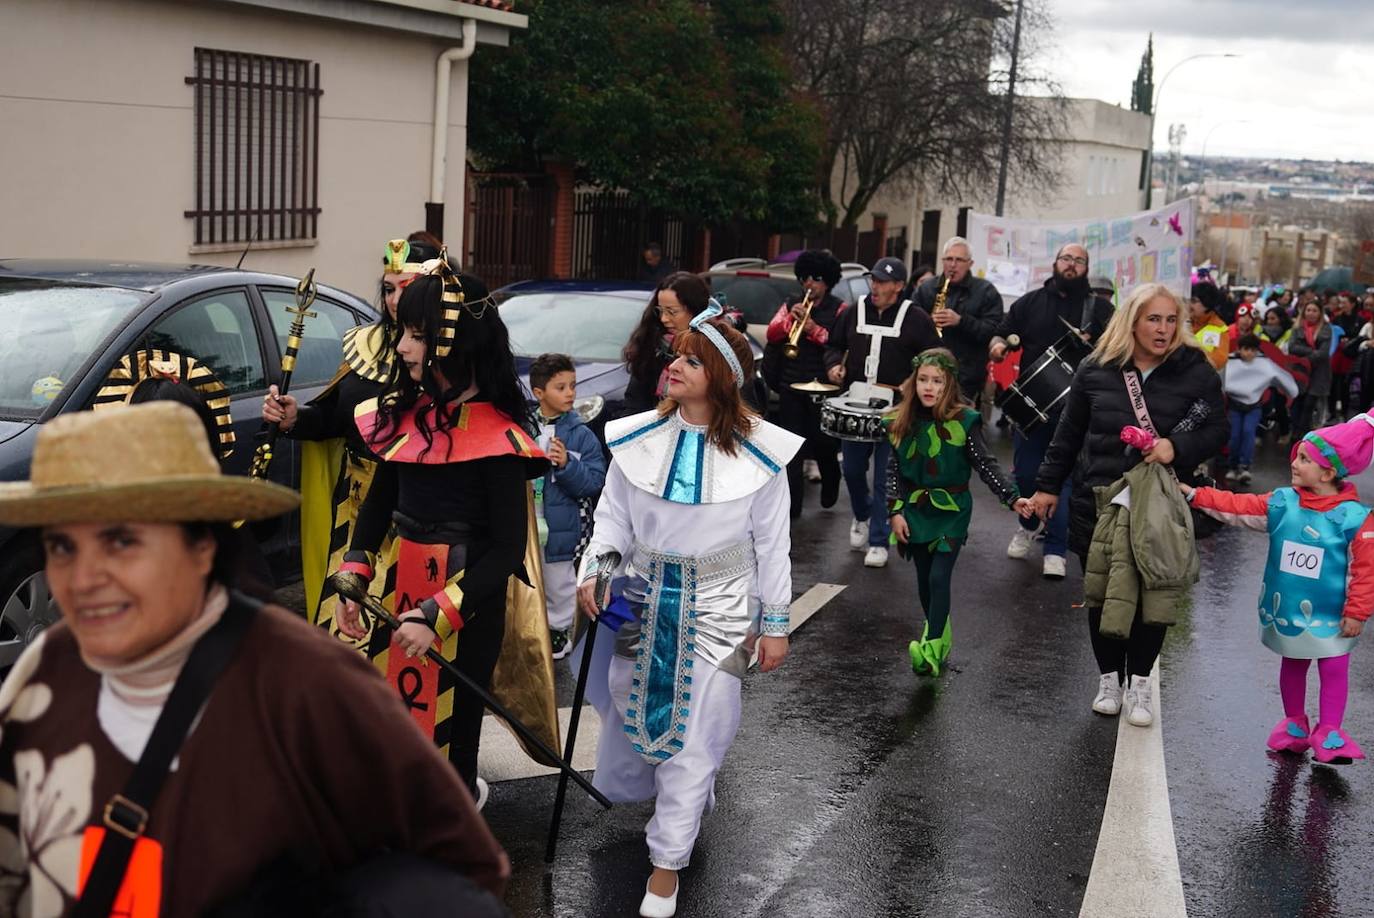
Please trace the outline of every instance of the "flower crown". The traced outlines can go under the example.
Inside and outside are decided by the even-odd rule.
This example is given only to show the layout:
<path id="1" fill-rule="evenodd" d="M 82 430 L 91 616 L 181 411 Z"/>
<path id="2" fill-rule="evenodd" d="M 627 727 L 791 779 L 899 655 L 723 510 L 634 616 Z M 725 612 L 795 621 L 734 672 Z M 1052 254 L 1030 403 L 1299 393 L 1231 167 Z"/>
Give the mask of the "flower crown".
<path id="1" fill-rule="evenodd" d="M 922 366 L 934 366 L 949 373 L 957 375 L 958 369 L 956 361 L 947 355 L 939 353 L 923 353 L 914 357 L 911 364 L 913 371 Z"/>

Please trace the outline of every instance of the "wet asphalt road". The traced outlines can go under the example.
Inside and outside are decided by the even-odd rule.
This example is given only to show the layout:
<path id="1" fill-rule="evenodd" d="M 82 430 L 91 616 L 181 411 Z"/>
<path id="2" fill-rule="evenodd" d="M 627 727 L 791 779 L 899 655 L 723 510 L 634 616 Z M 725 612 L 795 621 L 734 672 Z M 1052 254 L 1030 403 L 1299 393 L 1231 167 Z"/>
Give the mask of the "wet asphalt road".
<path id="1" fill-rule="evenodd" d="M 793 530 L 794 590 L 799 595 L 817 581 L 848 585 L 794 636 L 790 657 L 779 672 L 745 679 L 743 724 L 717 783 L 717 809 L 706 817 L 691 866 L 681 874 L 680 916 L 1025 916 L 1077 914 L 1094 854 L 1118 726 L 1087 711 L 1097 682 L 1081 610 L 1069 607 L 1082 595 L 1077 572 L 1058 585 L 1041 579 L 1038 559 L 1017 562 L 1004 557 L 1014 521 L 976 481 L 973 538 L 956 567 L 952 668 L 938 679 L 918 678 L 910 671 L 904 645 L 919 632 L 914 568 L 895 557 L 885 570 L 868 570 L 847 544 L 848 496 L 827 512 L 819 509 L 814 484 L 806 514 Z M 494 785 L 485 814 L 515 865 L 507 901 L 516 916 L 620 916 L 636 914 L 649 868 L 643 834 L 652 804 L 622 805 L 607 813 L 575 792 L 570 797 L 557 861 L 546 870 L 542 852 L 557 779 L 537 778 Z M 560 704 L 570 703 L 571 679 L 561 671 Z"/>
<path id="2" fill-rule="evenodd" d="M 1283 715 L 1277 684 L 1279 658 L 1258 642 L 1256 606 L 1267 544 L 1264 534 L 1227 528 L 1201 545 L 1203 580 L 1194 590 L 1192 615 L 1170 635 L 1161 665 L 1165 747 L 1176 838 L 1189 913 L 1196 916 L 1343 918 L 1374 915 L 1374 875 L 1368 850 L 1374 835 L 1374 775 L 1368 762 L 1342 767 L 1314 765 L 1309 756 L 1297 759 L 1266 752 L 1268 731 Z M 1370 754 L 1374 743 L 1374 660 L 1368 635 L 1353 653 L 1345 728 Z M 1253 491 L 1287 485 L 1286 449 L 1263 447 Z M 1374 499 L 1374 472 L 1354 478 L 1366 503 Z M 1308 682 L 1308 712 L 1315 716 L 1318 684 L 1314 665 Z"/>

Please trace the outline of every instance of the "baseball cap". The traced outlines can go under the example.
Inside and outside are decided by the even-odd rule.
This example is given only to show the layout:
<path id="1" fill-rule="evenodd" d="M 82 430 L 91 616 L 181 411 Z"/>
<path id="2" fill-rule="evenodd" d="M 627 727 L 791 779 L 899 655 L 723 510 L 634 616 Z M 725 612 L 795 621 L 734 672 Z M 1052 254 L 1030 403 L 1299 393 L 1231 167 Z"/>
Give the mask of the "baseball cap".
<path id="1" fill-rule="evenodd" d="M 901 259 L 894 257 L 885 257 L 878 260 L 868 275 L 877 280 L 887 281 L 906 282 L 908 275 L 905 264 Z"/>

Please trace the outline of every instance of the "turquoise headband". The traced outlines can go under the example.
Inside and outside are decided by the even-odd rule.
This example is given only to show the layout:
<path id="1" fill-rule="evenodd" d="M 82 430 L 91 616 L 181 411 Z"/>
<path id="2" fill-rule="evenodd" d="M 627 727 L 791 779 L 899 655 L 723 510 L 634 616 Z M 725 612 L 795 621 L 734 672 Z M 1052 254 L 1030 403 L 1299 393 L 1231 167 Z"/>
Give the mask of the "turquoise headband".
<path id="1" fill-rule="evenodd" d="M 690 328 L 703 334 L 717 349 L 725 359 L 733 372 L 738 386 L 743 389 L 745 383 L 743 369 L 733 349 L 720 331 L 710 324 L 709 320 L 720 316 L 724 313 L 721 305 L 715 298 L 711 298 L 706 309 L 693 318 L 690 323 Z"/>

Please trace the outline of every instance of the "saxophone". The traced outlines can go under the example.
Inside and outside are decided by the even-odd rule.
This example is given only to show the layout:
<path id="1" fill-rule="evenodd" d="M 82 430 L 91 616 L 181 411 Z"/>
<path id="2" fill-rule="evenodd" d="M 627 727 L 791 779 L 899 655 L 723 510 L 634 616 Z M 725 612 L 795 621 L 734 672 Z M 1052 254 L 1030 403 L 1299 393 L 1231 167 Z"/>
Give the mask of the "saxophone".
<path id="1" fill-rule="evenodd" d="M 950 281 L 948 275 L 946 275 L 938 292 L 932 307 L 932 316 L 943 312 L 946 308 L 947 291 Z M 943 329 L 937 325 L 937 335 L 943 339 Z"/>

